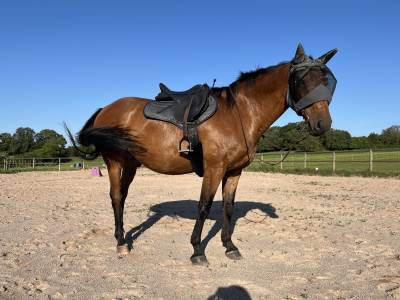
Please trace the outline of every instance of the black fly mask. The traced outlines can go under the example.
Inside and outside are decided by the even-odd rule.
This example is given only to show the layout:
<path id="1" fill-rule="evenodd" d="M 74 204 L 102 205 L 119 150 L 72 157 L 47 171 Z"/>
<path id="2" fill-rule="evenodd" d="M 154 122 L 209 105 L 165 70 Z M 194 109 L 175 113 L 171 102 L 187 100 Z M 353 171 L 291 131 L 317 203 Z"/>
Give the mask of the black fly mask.
<path id="1" fill-rule="evenodd" d="M 303 56 L 302 62 L 297 63 L 293 61 L 290 67 L 289 86 L 286 97 L 286 104 L 290 107 L 300 116 L 302 110 L 316 102 L 323 100 L 328 101 L 328 105 L 331 101 L 337 82 L 335 77 L 328 67 L 324 64 L 331 58 L 322 57 L 318 59 L 313 59 L 307 56 Z M 296 96 L 296 91 L 301 85 L 307 92 L 300 98 Z M 314 74 L 318 74 L 318 80 L 312 80 L 316 78 L 309 78 Z M 333 53 L 332 56 L 336 53 L 336 48 Z"/>

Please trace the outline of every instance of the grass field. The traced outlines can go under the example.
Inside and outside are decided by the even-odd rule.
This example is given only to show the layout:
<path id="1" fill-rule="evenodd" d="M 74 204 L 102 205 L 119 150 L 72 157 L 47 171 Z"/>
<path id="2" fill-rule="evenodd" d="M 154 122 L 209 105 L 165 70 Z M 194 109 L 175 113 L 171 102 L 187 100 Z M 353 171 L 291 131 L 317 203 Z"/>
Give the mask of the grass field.
<path id="1" fill-rule="evenodd" d="M 308 153 L 294 152 L 290 153 L 284 162 L 280 163 L 279 162 L 285 153 L 276 152 L 262 153 L 257 154 L 254 160 L 246 170 L 251 171 L 274 172 L 282 172 L 286 173 L 332 175 L 332 174 L 348 176 L 352 175 L 373 176 L 400 176 L 400 150 L 374 150 L 372 153 L 372 173 L 370 170 L 370 150 L 352 151 L 334 152 L 312 152 Z M 34 171 L 78 170 L 82 168 L 101 167 L 105 168 L 104 162 L 101 157 L 91 161 L 85 161 L 80 158 L 72 157 L 74 158 L 57 158 L 41 159 L 23 158 L 7 159 L 7 168 L 5 168 L 4 159 L 0 159 L 0 173 L 9 172 Z M 278 163 L 273 165 L 269 165 L 272 163 Z M 81 167 L 77 166 L 80 162 Z"/>
<path id="2" fill-rule="evenodd" d="M 28 171 L 58 171 L 79 170 L 83 168 L 87 169 L 93 167 L 97 167 L 106 168 L 105 164 L 102 158 L 100 157 L 93 160 L 84 160 L 81 158 L 75 157 L 70 158 L 60 158 L 60 162 L 58 158 L 40 158 L 36 158 L 34 162 L 32 158 L 17 158 L 8 160 L 8 166 L 6 171 L 4 165 L 4 161 L 1 161 L 1 166 L 0 173 L 8 173 Z"/>
<path id="3" fill-rule="evenodd" d="M 371 156 L 369 149 L 363 151 L 327 152 L 295 153 L 291 153 L 282 164 L 271 165 L 267 163 L 275 163 L 281 161 L 281 153 L 278 152 L 258 154 L 248 169 L 252 171 L 272 171 L 277 172 L 300 173 L 328 175 L 334 174 L 341 175 L 386 176 L 400 176 L 400 150 L 372 151 L 372 166 L 370 162 Z M 372 172 L 370 171 L 370 167 L 372 167 Z"/>

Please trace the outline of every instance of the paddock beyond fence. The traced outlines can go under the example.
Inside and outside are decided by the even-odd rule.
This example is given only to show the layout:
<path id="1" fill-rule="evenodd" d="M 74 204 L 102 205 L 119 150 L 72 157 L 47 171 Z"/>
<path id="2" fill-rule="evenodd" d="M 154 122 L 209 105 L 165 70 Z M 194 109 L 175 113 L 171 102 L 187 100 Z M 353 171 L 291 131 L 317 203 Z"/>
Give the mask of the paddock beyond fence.
<path id="1" fill-rule="evenodd" d="M 319 152 L 292 152 L 284 161 L 280 161 L 285 157 L 285 152 L 278 152 L 258 153 L 250 165 L 246 170 L 257 171 L 271 171 L 284 172 L 307 173 L 334 174 L 348 174 L 375 175 L 400 176 L 400 149 L 393 150 L 373 150 L 351 151 Z M 88 169 L 92 167 L 105 167 L 104 161 L 100 158 L 90 161 L 75 157 L 59 158 L 8 158 L 2 157 L 0 160 L 0 172 L 41 171 L 58 171 Z"/>
<path id="2" fill-rule="evenodd" d="M 280 161 L 284 158 L 285 153 L 281 152 L 261 153 L 257 154 L 249 168 L 250 170 L 269 171 L 278 171 L 314 173 L 351 174 L 363 174 L 390 175 L 395 176 L 400 175 L 400 150 L 397 149 L 393 150 L 375 150 L 319 152 L 292 152 L 284 161 Z"/>
<path id="3" fill-rule="evenodd" d="M 78 158 L 74 157 L 52 158 L 4 158 L 4 157 L 0 159 L 1 172 L 9 172 L 32 171 L 59 171 L 74 170 L 87 169 L 93 167 L 105 167 L 104 161 L 100 158 L 93 160 L 85 160 Z"/>

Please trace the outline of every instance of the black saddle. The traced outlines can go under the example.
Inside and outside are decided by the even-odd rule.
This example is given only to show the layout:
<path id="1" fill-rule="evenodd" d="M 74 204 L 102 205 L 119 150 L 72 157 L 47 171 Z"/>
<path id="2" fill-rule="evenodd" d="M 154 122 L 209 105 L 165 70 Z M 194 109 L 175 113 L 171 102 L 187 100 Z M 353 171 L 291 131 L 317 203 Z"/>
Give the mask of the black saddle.
<path id="1" fill-rule="evenodd" d="M 187 154 L 191 160 L 193 165 L 194 152 L 202 152 L 200 142 L 197 133 L 197 126 L 209 119 L 214 114 L 217 109 L 217 102 L 210 93 L 210 88 L 206 84 L 194 86 L 188 90 L 179 92 L 173 91 L 167 88 L 164 84 L 160 83 L 160 93 L 156 96 L 155 100 L 148 103 L 144 108 L 144 114 L 146 118 L 168 122 L 173 124 L 183 130 L 183 137 L 178 147 L 178 151 L 183 154 Z M 189 145 L 188 149 L 182 149 L 182 141 L 187 141 Z M 194 168 L 198 175 L 202 177 L 202 167 L 201 172 Z"/>
<path id="2" fill-rule="evenodd" d="M 179 126 L 183 125 L 185 110 L 189 107 L 187 119 L 188 122 L 192 122 L 199 118 L 201 114 L 207 106 L 207 100 L 209 92 L 209 87 L 206 85 L 196 85 L 186 91 L 178 92 L 169 90 L 164 84 L 160 83 L 160 93 L 156 96 L 155 100 L 159 102 L 157 105 L 157 115 L 163 119 L 167 118 L 173 123 Z M 150 104 L 149 106 L 155 108 L 154 104 Z M 147 113 L 149 109 L 147 105 Z M 162 107 L 162 110 L 158 109 Z"/>
<path id="3" fill-rule="evenodd" d="M 217 108 L 217 102 L 209 93 L 210 89 L 206 84 L 200 85 L 196 85 L 187 91 L 177 92 L 169 90 L 164 84 L 160 83 L 160 88 L 161 92 L 156 96 L 155 101 L 152 101 L 147 104 L 144 109 L 144 114 L 147 118 L 152 119 L 159 120 L 171 123 L 184 130 L 185 123 L 190 126 L 192 125 L 197 126 L 211 117 L 215 112 Z M 185 111 L 187 114 L 187 118 L 185 118 Z"/>

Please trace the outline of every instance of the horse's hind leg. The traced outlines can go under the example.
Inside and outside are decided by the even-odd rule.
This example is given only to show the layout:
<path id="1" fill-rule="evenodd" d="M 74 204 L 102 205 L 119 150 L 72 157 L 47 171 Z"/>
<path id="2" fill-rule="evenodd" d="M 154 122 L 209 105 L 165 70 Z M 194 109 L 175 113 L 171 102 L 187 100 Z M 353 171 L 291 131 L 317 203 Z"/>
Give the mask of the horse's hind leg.
<path id="1" fill-rule="evenodd" d="M 223 210 L 224 214 L 223 223 L 221 234 L 221 237 L 223 245 L 226 249 L 226 254 L 228 258 L 235 259 L 240 259 L 241 255 L 237 247 L 233 243 L 231 239 L 232 233 L 231 222 L 233 210 L 235 195 L 239 179 L 241 174 L 241 170 L 234 173 L 228 173 L 224 176 L 222 184 L 223 194 Z"/>
<path id="2" fill-rule="evenodd" d="M 115 223 L 115 233 L 114 235 L 117 241 L 117 253 L 122 254 L 129 254 L 129 249 L 124 236 L 123 219 L 124 205 L 128 192 L 129 186 L 135 176 L 138 165 L 135 161 L 127 161 L 122 164 L 116 161 L 109 159 L 104 158 L 107 164 L 110 183 L 110 196 L 112 201 L 112 205 L 114 213 Z"/>

